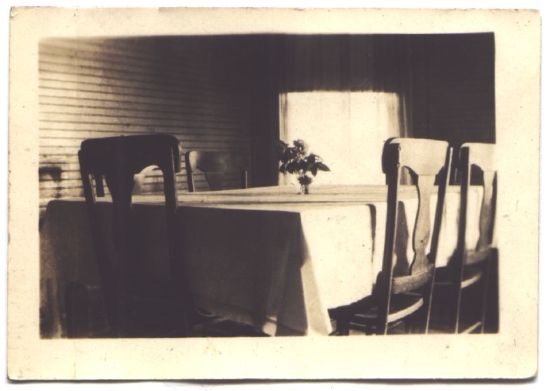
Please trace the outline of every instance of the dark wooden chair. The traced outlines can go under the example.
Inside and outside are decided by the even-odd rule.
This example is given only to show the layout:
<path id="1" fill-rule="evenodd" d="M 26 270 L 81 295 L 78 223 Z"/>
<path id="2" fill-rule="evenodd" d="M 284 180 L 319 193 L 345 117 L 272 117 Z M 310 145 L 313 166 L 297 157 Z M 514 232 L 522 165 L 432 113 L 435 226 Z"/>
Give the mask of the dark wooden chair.
<path id="1" fill-rule="evenodd" d="M 485 327 L 490 283 L 493 282 L 496 289 L 496 282 L 492 277 L 496 275 L 496 264 L 498 260 L 498 251 L 493 245 L 494 222 L 496 203 L 496 187 L 497 175 L 494 163 L 495 144 L 473 143 L 466 143 L 460 148 L 458 175 L 461 184 L 459 226 L 456 250 L 448 267 L 438 269 L 436 273 L 434 299 L 440 300 L 443 304 L 442 312 L 450 311 L 450 320 L 434 322 L 434 331 L 458 333 L 485 332 Z M 479 229 L 479 239 L 474 249 L 468 249 L 466 244 L 467 228 L 472 226 L 469 222 L 469 200 L 468 195 L 473 183 L 483 186 L 483 195 L 480 213 L 476 218 L 476 224 Z M 471 300 L 465 300 L 469 295 Z"/>
<path id="2" fill-rule="evenodd" d="M 403 323 L 406 327 L 404 331 L 426 333 L 429 319 L 435 264 L 451 150 L 446 142 L 426 139 L 411 139 L 395 138 L 387 141 L 383 153 L 383 169 L 385 173 L 388 187 L 386 228 L 382 270 L 379 274 L 372 295 L 355 303 L 329 311 L 332 318 L 336 320 L 336 335 L 348 335 L 351 329 L 358 328 L 367 334 L 385 335 L 394 327 Z M 418 204 L 413 230 L 413 241 L 414 257 L 410 263 L 406 258 L 406 248 L 396 236 L 399 226 L 406 224 L 401 196 L 402 171 L 406 168 L 417 190 Z M 432 225 L 430 217 L 430 202 L 437 183 L 438 189 L 436 211 Z"/>
<path id="3" fill-rule="evenodd" d="M 241 153 L 204 151 L 190 151 L 185 154 L 188 188 L 190 192 L 196 191 L 195 175 L 200 174 L 204 175 L 208 186 L 208 190 L 223 190 L 228 188 L 228 185 L 236 183 L 238 184 L 229 187 L 243 189 L 248 187 L 248 177 L 250 170 L 251 163 L 249 155 Z M 232 178 L 234 174 L 238 174 L 238 178 Z"/>
<path id="4" fill-rule="evenodd" d="M 169 135 L 140 135 L 134 136 L 89 139 L 82 142 L 79 154 L 80 168 L 85 198 L 88 208 L 106 314 L 111 337 L 188 337 L 187 312 L 191 302 L 186 283 L 181 256 L 177 215 L 178 206 L 175 174 L 180 171 L 180 154 L 178 139 Z M 139 275 L 135 264 L 136 250 L 133 226 L 139 225 L 132 213 L 132 192 L 134 185 L 134 175 L 151 166 L 158 167 L 162 173 L 167 225 L 167 245 L 169 250 L 172 281 L 168 283 L 154 283 Z M 74 326 L 83 323 L 73 316 L 83 312 L 75 303 L 74 297 L 87 297 L 79 286 L 67 294 L 67 320 L 70 336 L 80 336 Z M 112 236 L 106 234 L 98 212 L 97 197 L 105 197 L 104 179 L 112 199 Z M 116 249 L 116 259 L 110 259 L 108 247 Z M 93 187 L 92 176 L 95 183 Z"/>

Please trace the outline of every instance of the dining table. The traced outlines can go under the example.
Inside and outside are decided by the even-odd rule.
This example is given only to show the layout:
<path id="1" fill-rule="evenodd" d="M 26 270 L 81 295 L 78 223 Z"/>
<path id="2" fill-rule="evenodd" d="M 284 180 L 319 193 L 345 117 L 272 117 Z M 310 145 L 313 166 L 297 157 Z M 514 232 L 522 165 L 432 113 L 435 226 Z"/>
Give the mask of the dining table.
<path id="1" fill-rule="evenodd" d="M 310 194 L 298 194 L 294 186 L 281 185 L 268 187 L 178 194 L 178 219 L 180 223 L 181 260 L 184 264 L 191 294 L 197 306 L 218 315 L 254 326 L 271 336 L 328 336 L 333 330 L 328 309 L 352 303 L 372 294 L 377 276 L 381 272 L 387 209 L 387 185 L 311 185 Z M 66 285 L 75 282 L 90 285 L 100 285 L 86 204 L 83 198 L 50 200 L 40 231 L 40 304 L 42 317 L 49 320 L 49 337 L 65 337 L 63 294 Z M 146 277 L 156 281 L 170 280 L 170 271 L 163 195 L 134 195 L 132 211 L 139 223 L 137 240 L 132 244 L 139 247 L 136 265 Z M 440 267 L 448 264 L 456 248 L 460 199 L 459 186 L 448 186 L 444 204 L 436 266 Z M 417 202 L 416 187 L 404 184 L 400 189 L 397 236 L 397 246 L 401 246 L 400 257 L 397 261 L 403 268 L 413 257 L 412 238 Z M 97 203 L 105 231 L 111 229 L 112 203 L 107 197 Z M 468 214 L 478 215 L 481 206 L 482 188 L 472 187 Z M 476 247 L 479 231 L 474 218 L 470 218 L 466 243 L 469 248 Z M 434 220 L 437 194 L 433 193 L 430 218 Z"/>

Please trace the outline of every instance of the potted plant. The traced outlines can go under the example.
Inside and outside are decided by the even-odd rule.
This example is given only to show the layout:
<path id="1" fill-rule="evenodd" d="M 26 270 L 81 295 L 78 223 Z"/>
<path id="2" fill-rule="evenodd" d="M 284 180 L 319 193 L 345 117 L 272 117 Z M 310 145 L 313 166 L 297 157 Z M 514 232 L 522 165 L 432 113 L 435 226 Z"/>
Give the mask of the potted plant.
<path id="1" fill-rule="evenodd" d="M 309 185 L 312 181 L 314 179 L 307 174 L 310 173 L 315 177 L 319 171 L 330 171 L 329 167 L 324 164 L 320 156 L 312 153 L 308 153 L 307 148 L 307 144 L 302 140 L 293 140 L 293 147 L 280 140 L 278 144 L 278 156 L 280 163 L 279 172 L 294 174 L 297 178 L 300 185 L 300 194 L 309 194 Z"/>

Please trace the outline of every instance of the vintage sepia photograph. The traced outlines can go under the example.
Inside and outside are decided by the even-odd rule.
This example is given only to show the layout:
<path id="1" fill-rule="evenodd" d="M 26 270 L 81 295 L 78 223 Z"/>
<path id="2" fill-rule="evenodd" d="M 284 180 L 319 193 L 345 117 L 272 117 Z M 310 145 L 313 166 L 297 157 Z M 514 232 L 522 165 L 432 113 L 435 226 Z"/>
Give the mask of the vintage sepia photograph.
<path id="1" fill-rule="evenodd" d="M 538 154 L 540 91 L 540 18 L 536 11 L 335 10 L 169 9 L 28 9 L 12 9 L 11 88 L 25 86 L 10 99 L 10 250 L 8 375 L 18 379 L 368 378 L 528 378 L 537 372 Z M 35 32 L 24 28 L 32 20 L 46 20 Z M 44 353 L 35 358 L 25 346 Z M 168 368 L 161 364 L 167 360 L 179 363 Z M 32 240 L 15 239 L 24 233 Z"/>
<path id="2" fill-rule="evenodd" d="M 493 221 L 496 200 L 495 133 L 494 34 L 488 33 L 420 35 L 304 35 L 276 34 L 82 39 L 60 38 L 44 39 L 39 45 L 39 157 L 41 261 L 41 336 L 46 337 L 134 337 L 203 336 L 316 335 L 347 334 L 350 327 L 364 333 L 410 332 L 406 319 L 414 315 L 420 332 L 498 332 L 497 248 Z M 391 195 L 390 181 L 397 187 L 399 164 L 419 176 Z M 437 198 L 431 195 L 437 174 L 446 186 L 446 208 L 435 209 Z M 422 193 L 414 189 L 424 174 L 429 185 Z M 484 175 L 474 182 L 472 166 Z M 382 156 L 393 152 L 392 146 L 398 146 L 400 156 Z M 426 197 L 426 208 L 421 210 L 417 198 Z M 461 184 L 473 199 L 460 195 Z M 112 197 L 98 195 L 105 187 Z M 429 242 L 420 247 L 417 235 Z M 428 244 L 438 235 L 438 246 Z M 395 239 L 383 237 L 395 231 Z"/>

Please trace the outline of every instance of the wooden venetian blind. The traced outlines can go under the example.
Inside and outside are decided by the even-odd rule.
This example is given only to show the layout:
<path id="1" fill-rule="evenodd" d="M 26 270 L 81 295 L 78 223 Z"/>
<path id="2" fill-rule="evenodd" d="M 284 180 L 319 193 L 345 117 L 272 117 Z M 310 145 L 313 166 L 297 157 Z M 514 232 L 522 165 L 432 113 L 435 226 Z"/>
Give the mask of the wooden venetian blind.
<path id="1" fill-rule="evenodd" d="M 169 133 L 179 137 L 182 154 L 189 150 L 215 150 L 251 152 L 250 99 L 247 71 L 241 66 L 241 56 L 235 56 L 236 48 L 225 39 L 213 37 L 156 37 L 151 38 L 103 39 L 48 39 L 41 42 L 39 50 L 39 114 L 40 156 L 39 163 L 41 216 L 50 199 L 81 196 L 82 192 L 77 153 L 81 142 L 88 138 L 149 133 Z M 147 178 L 145 189 L 159 187 L 159 177 L 154 172 Z M 178 189 L 186 190 L 185 169 L 178 177 Z"/>

